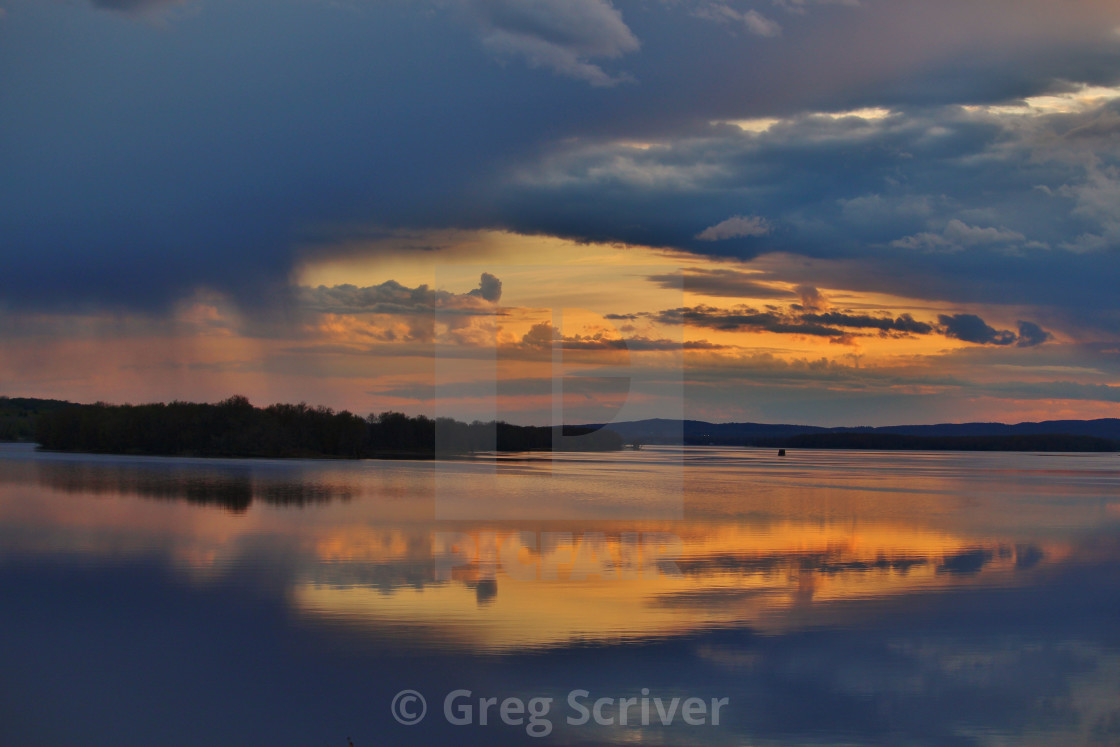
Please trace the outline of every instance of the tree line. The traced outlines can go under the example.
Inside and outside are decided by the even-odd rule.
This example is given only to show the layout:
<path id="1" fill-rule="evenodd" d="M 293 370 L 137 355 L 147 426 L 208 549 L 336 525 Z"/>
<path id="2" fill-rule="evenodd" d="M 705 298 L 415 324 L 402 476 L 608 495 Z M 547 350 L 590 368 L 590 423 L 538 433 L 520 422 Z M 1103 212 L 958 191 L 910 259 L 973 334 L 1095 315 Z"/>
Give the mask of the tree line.
<path id="1" fill-rule="evenodd" d="M 496 451 L 609 451 L 623 448 L 622 437 L 606 429 L 512 425 L 504 422 L 462 422 L 447 418 L 412 417 L 398 412 L 385 412 L 364 418 L 344 410 L 298 404 L 275 404 L 259 409 L 242 396 L 234 396 L 215 404 L 178 402 L 135 405 L 71 404 L 36 414 L 33 439 L 46 450 L 134 454 L 235 457 L 428 458 L 438 455 L 460 455 Z"/>
<path id="2" fill-rule="evenodd" d="M 0 441 L 32 441 L 35 436 L 35 424 L 40 414 L 72 405 L 67 401 L 31 398 L 20 398 L 0 397 Z"/>

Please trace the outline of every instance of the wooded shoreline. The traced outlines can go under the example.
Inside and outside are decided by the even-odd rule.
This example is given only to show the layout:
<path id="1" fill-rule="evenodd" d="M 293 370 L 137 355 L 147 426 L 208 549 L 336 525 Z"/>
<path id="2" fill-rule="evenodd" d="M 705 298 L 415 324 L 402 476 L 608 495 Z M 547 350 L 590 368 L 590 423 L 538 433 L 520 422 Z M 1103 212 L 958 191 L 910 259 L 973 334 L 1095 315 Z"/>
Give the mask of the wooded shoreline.
<path id="1" fill-rule="evenodd" d="M 484 452 L 552 451 L 613 451 L 623 448 L 623 439 L 611 430 L 574 427 L 520 426 L 498 421 L 465 423 L 448 418 L 411 417 L 399 412 L 385 412 L 363 418 L 352 413 L 299 403 L 254 407 L 245 397 L 235 396 L 216 404 L 178 402 L 136 405 L 71 405 L 40 412 L 35 419 L 34 439 L 45 451 L 211 457 L 382 459 L 422 459 L 463 456 Z"/>
<path id="2" fill-rule="evenodd" d="M 472 458 L 477 454 L 523 452 L 595 452 L 619 450 L 626 445 L 669 443 L 662 439 L 632 432 L 640 423 L 574 426 L 522 426 L 501 422 L 464 422 L 387 412 L 362 418 L 352 413 L 299 403 L 254 407 L 245 397 L 235 396 L 216 404 L 177 402 L 139 405 L 79 404 L 58 400 L 0 397 L 0 441 L 35 442 L 45 451 L 174 456 L 275 458 L 396 459 Z M 899 433 L 900 427 L 869 430 L 838 429 L 810 432 L 737 435 L 719 432 L 736 426 L 688 423 L 689 427 L 706 426 L 704 433 L 685 432 L 677 443 L 791 449 L 860 450 L 1099 452 L 1120 451 L 1120 440 L 1101 435 L 1060 432 L 1057 427 L 1070 423 L 1025 424 L 1037 429 L 1055 425 L 1055 432 L 959 435 L 927 432 L 959 426 L 914 426 L 927 433 Z M 1077 422 L 1073 426 L 1102 426 L 1113 421 Z M 797 426 L 755 426 L 775 430 L 795 430 Z"/>

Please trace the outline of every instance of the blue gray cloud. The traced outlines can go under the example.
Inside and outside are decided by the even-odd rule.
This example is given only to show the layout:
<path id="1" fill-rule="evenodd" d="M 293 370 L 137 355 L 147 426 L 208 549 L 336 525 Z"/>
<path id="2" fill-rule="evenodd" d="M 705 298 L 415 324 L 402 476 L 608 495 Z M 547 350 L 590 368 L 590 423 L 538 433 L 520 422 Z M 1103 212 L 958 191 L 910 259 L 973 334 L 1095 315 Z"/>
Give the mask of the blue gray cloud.
<path id="1" fill-rule="evenodd" d="M 184 3 L 188 0 L 89 0 L 95 7 L 127 14 L 137 14 L 159 9 L 163 7 Z"/>
<path id="2" fill-rule="evenodd" d="M 856 336 L 875 334 L 882 336 L 919 336 L 935 334 L 979 345 L 1033 347 L 1052 340 L 1053 335 L 1034 322 L 1018 321 L 1020 333 L 992 328 L 977 314 L 938 314 L 937 324 L 916 319 L 910 314 L 873 316 L 845 311 L 814 312 L 801 304 L 791 304 L 786 310 L 772 305 L 762 310 L 743 304 L 729 309 L 702 305 L 663 310 L 656 313 L 638 313 L 625 318 L 649 317 L 663 324 L 692 326 L 728 332 L 764 332 L 832 338 L 838 342 L 849 342 Z"/>
<path id="3" fill-rule="evenodd" d="M 502 283 L 494 274 L 484 272 L 481 276 L 479 287 L 465 294 L 456 294 L 446 290 L 434 289 L 425 284 L 412 288 L 392 280 L 373 286 L 360 287 L 350 284 L 297 288 L 296 299 L 299 306 L 312 311 L 343 314 L 375 313 L 380 314 L 433 314 L 438 308 L 442 314 L 457 309 L 493 314 L 492 304 L 501 299 Z"/>
<path id="4" fill-rule="evenodd" d="M 1021 347 L 1031 347 L 1042 344 L 1054 338 L 1053 335 L 1034 323 L 1026 321 L 1018 321 L 1019 331 L 1017 345 Z"/>
<path id="5" fill-rule="evenodd" d="M 549 68 L 560 74 L 585 81 L 595 86 L 610 87 L 628 79 L 625 74 L 612 75 L 591 60 L 601 58 L 617 58 L 638 50 L 641 44 L 631 31 L 616 8 L 607 0 L 546 0 L 528 3 L 517 0 L 465 0 L 465 6 L 478 25 L 483 46 L 496 54 L 521 58 L 532 66 Z"/>
<path id="6" fill-rule="evenodd" d="M 988 325 L 979 316 L 972 314 L 956 314 L 954 315 L 940 315 L 938 320 L 943 329 L 946 336 L 977 344 L 1008 345 L 1015 343 L 1017 339 L 1015 333 L 1006 330 L 1000 331 Z"/>

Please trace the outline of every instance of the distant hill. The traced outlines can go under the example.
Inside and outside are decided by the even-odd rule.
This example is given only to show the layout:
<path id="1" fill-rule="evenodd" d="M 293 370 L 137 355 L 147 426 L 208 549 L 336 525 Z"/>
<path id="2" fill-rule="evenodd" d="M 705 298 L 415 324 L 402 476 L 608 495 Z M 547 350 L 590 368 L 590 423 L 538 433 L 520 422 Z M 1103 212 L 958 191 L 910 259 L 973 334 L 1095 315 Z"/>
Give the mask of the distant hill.
<path id="1" fill-rule="evenodd" d="M 653 419 L 605 424 L 629 442 L 638 441 L 647 444 L 731 445 L 740 446 L 791 446 L 790 438 L 836 434 L 865 434 L 886 438 L 874 441 L 881 444 L 890 443 L 889 437 L 896 436 L 931 438 L 999 438 L 1033 436 L 1072 436 L 1099 439 L 1108 442 L 1120 442 L 1120 419 L 1064 420 L 1012 424 L 992 423 L 975 423 L 870 427 L 826 427 L 786 424 L 736 423 L 711 423 L 703 421 Z M 859 443 L 856 439 L 834 439 L 828 443 Z M 851 446 L 821 446 L 818 448 L 851 448 Z M 583 427 L 605 427 L 603 424 L 590 424 Z M 824 438 L 816 443 L 829 442 Z"/>
<path id="2" fill-rule="evenodd" d="M 1011 424 L 978 422 L 925 425 L 826 427 L 793 424 L 733 423 L 713 423 L 697 420 L 652 419 L 565 427 L 580 431 L 607 428 L 628 443 L 712 445 L 809 448 L 909 448 L 936 449 L 943 448 L 1017 450 L 1120 450 L 1120 419 L 1109 418 L 1092 420 L 1060 420 Z M 65 409 L 74 405 L 63 400 L 0 397 L 0 441 L 30 441 L 35 439 L 35 424 L 40 415 Z M 932 440 L 919 445 L 922 439 L 963 439 L 984 439 L 971 441 L 961 440 L 950 446 L 940 445 Z M 831 437 L 844 434 L 852 434 L 842 438 Z M 1046 437 L 1033 440 L 1024 437 Z"/>
<path id="3" fill-rule="evenodd" d="M 744 445 L 744 440 L 776 438 L 781 438 L 810 433 L 824 433 L 833 430 L 821 427 L 783 424 L 733 423 L 716 424 L 698 420 L 683 420 L 651 419 L 647 420 L 581 426 L 595 428 L 608 427 L 629 441 L 639 439 L 645 443 L 676 444 L 687 443 L 691 444 Z"/>
<path id="4" fill-rule="evenodd" d="M 842 432 L 862 432 L 891 433 L 916 436 L 997 436 L 1063 434 L 1096 437 L 1116 440 L 1120 438 L 1120 419 L 1098 419 L 1094 420 L 1061 420 L 1012 424 L 990 423 L 941 424 L 935 425 L 890 426 L 878 428 L 851 428 L 833 429 Z"/>
<path id="5" fill-rule="evenodd" d="M 1090 436 L 1062 434 L 1029 434 L 950 436 L 918 436 L 895 433 L 833 432 L 825 433 L 804 434 L 780 440 L 775 445 L 787 448 L 818 449 L 911 450 L 934 451 L 946 450 L 961 451 L 1021 451 L 1044 452 L 1110 452 L 1120 450 L 1120 441 Z"/>

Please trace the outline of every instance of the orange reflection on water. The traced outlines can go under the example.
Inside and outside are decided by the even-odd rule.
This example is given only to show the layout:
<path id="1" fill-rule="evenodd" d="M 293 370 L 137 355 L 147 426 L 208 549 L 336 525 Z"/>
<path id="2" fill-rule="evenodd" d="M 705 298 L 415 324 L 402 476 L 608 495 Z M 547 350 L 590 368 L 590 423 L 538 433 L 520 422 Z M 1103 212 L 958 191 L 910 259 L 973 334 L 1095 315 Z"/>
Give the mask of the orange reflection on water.
<path id="1" fill-rule="evenodd" d="M 432 533 L 428 558 L 415 554 L 424 544 L 416 534 L 348 529 L 321 540 L 318 547 L 335 571 L 320 567 L 314 578 L 301 580 L 292 590 L 291 602 L 305 613 L 353 626 L 402 625 L 426 641 L 487 652 L 564 645 L 574 642 L 666 637 L 712 627 L 748 625 L 763 632 L 776 632 L 807 624 L 828 624 L 837 603 L 893 597 L 966 585 L 1015 583 L 1014 574 L 1070 554 L 1061 544 L 1015 545 L 994 539 L 982 540 L 902 525 L 862 523 L 858 526 L 788 521 L 767 525 L 656 522 L 635 533 L 617 525 L 601 525 L 583 534 L 544 525 L 537 531 L 493 529 Z M 344 564 L 425 563 L 434 563 L 434 573 L 421 579 L 396 578 L 387 585 L 360 581 Z"/>
<path id="2" fill-rule="evenodd" d="M 0 556 L 79 554 L 95 562 L 164 562 L 195 580 L 270 577 L 295 611 L 313 622 L 341 623 L 369 635 L 419 636 L 426 644 L 495 652 L 589 641 L 659 638 L 728 625 L 774 632 L 874 618 L 886 604 L 907 605 L 926 595 L 962 588 L 1023 585 L 1063 563 L 1114 560 L 1118 547 L 1085 541 L 1092 531 L 1118 520 L 1114 456 L 793 453 L 781 460 L 768 451 L 689 449 L 684 461 L 650 449 L 595 457 L 505 460 L 495 465 L 465 462 L 439 465 L 468 506 L 512 514 L 500 521 L 433 519 L 435 478 L 430 463 L 337 463 L 34 456 L 0 459 Z M 514 520 L 523 505 L 553 495 L 564 497 L 587 518 L 560 521 Z M 664 488 L 674 475 L 684 487 L 684 520 L 650 519 L 673 493 Z"/>

